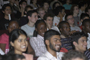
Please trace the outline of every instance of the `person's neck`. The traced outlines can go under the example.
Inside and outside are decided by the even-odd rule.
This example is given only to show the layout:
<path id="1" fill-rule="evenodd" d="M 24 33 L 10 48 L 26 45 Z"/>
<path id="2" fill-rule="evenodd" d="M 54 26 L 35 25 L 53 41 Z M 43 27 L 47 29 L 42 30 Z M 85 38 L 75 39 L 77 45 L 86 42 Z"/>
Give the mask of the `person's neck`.
<path id="1" fill-rule="evenodd" d="M 79 14 L 75 13 L 74 12 L 73 17 L 77 17 L 78 15 Z"/>
<path id="2" fill-rule="evenodd" d="M 17 51 L 13 51 L 16 53 L 14 54 L 18 54 L 22 55 L 22 52 Z"/>
<path id="3" fill-rule="evenodd" d="M 8 15 L 5 15 L 4 18 L 8 20 L 9 20 L 9 19 Z"/>
<path id="4" fill-rule="evenodd" d="M 52 50 L 49 48 L 48 51 L 50 54 L 57 58 L 57 56 L 56 52 Z"/>
<path id="5" fill-rule="evenodd" d="M 28 26 L 33 27 L 34 27 L 35 24 L 31 22 L 28 22 Z"/>
<path id="6" fill-rule="evenodd" d="M 74 24 L 70 24 L 70 27 L 74 27 Z"/>
<path id="7" fill-rule="evenodd" d="M 77 47 L 76 50 L 77 51 L 78 51 L 82 53 L 84 53 L 84 51 L 80 51 Z"/>

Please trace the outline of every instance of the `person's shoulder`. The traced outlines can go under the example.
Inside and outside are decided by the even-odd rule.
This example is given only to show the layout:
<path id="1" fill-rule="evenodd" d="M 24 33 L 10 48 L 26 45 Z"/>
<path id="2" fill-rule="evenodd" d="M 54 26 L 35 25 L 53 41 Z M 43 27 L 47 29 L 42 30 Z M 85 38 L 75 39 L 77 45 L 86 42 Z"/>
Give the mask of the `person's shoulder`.
<path id="1" fill-rule="evenodd" d="M 26 23 L 25 25 L 21 26 L 21 30 L 22 29 L 28 26 Z"/>
<path id="2" fill-rule="evenodd" d="M 43 54 L 42 56 L 38 57 L 38 59 L 36 60 L 50 60 Z"/>

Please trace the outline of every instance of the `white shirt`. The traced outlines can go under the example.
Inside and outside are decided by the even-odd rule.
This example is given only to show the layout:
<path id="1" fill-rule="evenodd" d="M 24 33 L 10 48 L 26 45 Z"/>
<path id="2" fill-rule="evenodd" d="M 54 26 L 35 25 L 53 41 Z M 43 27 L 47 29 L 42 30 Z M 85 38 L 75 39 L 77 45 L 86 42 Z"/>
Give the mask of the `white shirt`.
<path id="1" fill-rule="evenodd" d="M 33 27 L 31 27 L 26 24 L 27 25 L 24 25 L 20 28 L 25 31 L 28 36 L 29 37 L 33 37 L 34 29 L 35 31 L 35 26 Z"/>
<path id="2" fill-rule="evenodd" d="M 47 52 L 38 58 L 37 60 L 62 60 L 62 57 L 64 53 L 62 52 L 56 52 L 57 56 L 57 58 L 55 57 L 47 51 Z"/>
<path id="3" fill-rule="evenodd" d="M 52 26 L 52 28 L 50 29 L 52 29 L 59 32 L 60 34 L 60 32 L 57 26 Z M 47 30 L 49 30 L 48 27 Z"/>
<path id="4" fill-rule="evenodd" d="M 89 49 L 90 47 L 90 33 L 88 33 L 87 44 L 87 49 Z"/>
<path id="5" fill-rule="evenodd" d="M 46 47 L 44 43 L 44 37 L 43 37 L 39 35 L 36 36 L 38 37 L 33 37 L 30 39 L 30 43 L 35 52 L 36 57 L 37 56 L 40 56 L 47 51 Z"/>
<path id="6" fill-rule="evenodd" d="M 73 30 L 81 32 L 82 30 L 77 26 L 72 26 L 74 27 L 70 27 L 71 31 L 73 31 Z"/>
<path id="7" fill-rule="evenodd" d="M 54 26 L 57 26 L 58 25 L 60 21 L 60 17 L 54 16 L 53 23 Z M 64 18 L 66 17 L 63 17 L 63 22 L 65 19 Z"/>

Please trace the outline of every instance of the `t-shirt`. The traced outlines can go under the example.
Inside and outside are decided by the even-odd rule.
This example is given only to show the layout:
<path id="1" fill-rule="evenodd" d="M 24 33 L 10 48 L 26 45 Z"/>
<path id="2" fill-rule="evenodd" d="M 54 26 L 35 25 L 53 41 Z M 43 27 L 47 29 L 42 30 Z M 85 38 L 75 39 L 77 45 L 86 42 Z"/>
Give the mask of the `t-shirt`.
<path id="1" fill-rule="evenodd" d="M 65 9 L 66 10 L 70 10 L 72 6 L 71 4 L 67 5 L 68 4 L 64 4 L 63 6 Z"/>
<path id="2" fill-rule="evenodd" d="M 9 51 L 9 36 L 8 35 L 4 33 L 4 35 L 3 33 L 0 37 L 0 43 L 2 44 L 6 44 L 5 51 L 5 53 L 8 53 Z"/>
<path id="3" fill-rule="evenodd" d="M 34 27 L 30 27 L 30 26 L 26 24 L 27 25 L 22 26 L 21 29 L 25 31 L 28 36 L 29 37 L 33 37 L 34 29 L 35 31 L 35 25 Z"/>
<path id="4" fill-rule="evenodd" d="M 72 26 L 74 27 L 70 27 L 71 31 L 73 31 L 73 30 L 81 32 L 82 30 L 77 26 Z"/>

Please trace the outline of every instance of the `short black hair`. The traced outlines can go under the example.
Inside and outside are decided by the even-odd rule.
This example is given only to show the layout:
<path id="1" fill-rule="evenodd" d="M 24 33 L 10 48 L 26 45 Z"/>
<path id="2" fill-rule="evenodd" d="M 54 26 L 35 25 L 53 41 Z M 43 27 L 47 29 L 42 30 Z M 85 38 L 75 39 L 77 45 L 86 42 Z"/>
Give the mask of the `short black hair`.
<path id="1" fill-rule="evenodd" d="M 79 2 L 79 8 L 83 7 L 86 3 L 84 2 Z"/>
<path id="2" fill-rule="evenodd" d="M 25 10 L 26 12 L 28 8 L 33 9 L 33 7 L 29 5 L 28 4 L 25 8 Z"/>
<path id="3" fill-rule="evenodd" d="M 54 10 L 56 4 L 58 3 L 60 6 L 60 3 L 58 2 L 54 2 L 53 7 Z"/>
<path id="4" fill-rule="evenodd" d="M 90 16 L 86 13 L 82 13 L 80 16 L 80 20 L 86 18 L 84 17 L 88 17 Z"/>
<path id="5" fill-rule="evenodd" d="M 19 5 L 23 3 L 23 2 L 28 3 L 24 0 L 21 0 L 19 3 Z"/>
<path id="6" fill-rule="evenodd" d="M 90 8 L 90 7 L 87 7 L 85 10 L 85 12 L 89 12 L 88 11 Z"/>
<path id="7" fill-rule="evenodd" d="M 56 35 L 60 35 L 61 34 L 57 31 L 51 29 L 47 31 L 46 31 L 44 35 L 44 43 L 46 40 L 50 40 L 52 36 Z"/>
<path id="8" fill-rule="evenodd" d="M 33 13 L 37 13 L 37 11 L 35 10 L 31 10 L 27 12 L 27 17 L 30 16 L 31 17 Z"/>
<path id="9" fill-rule="evenodd" d="M 51 13 L 47 13 L 45 14 L 43 19 L 46 20 L 47 20 L 47 17 L 52 17 L 53 19 L 54 15 Z"/>
<path id="10" fill-rule="evenodd" d="M 68 25 L 69 23 L 65 21 L 61 21 L 59 24 L 59 28 L 58 26 L 59 29 L 62 28 L 63 24 L 67 23 Z"/>
<path id="11" fill-rule="evenodd" d="M 84 21 L 83 19 L 82 26 L 86 26 L 85 25 L 88 21 L 90 24 L 90 19 L 85 19 Z"/>
<path id="12" fill-rule="evenodd" d="M 12 9 L 11 5 L 7 4 L 5 4 L 2 6 L 2 10 L 3 12 L 6 8 L 7 7 L 9 6 L 11 9 L 12 11 Z"/>
<path id="13" fill-rule="evenodd" d="M 64 57 L 63 55 L 62 60 L 70 60 L 78 58 L 85 60 L 88 60 L 84 54 L 80 52 L 72 50 L 64 54 Z"/>
<path id="14" fill-rule="evenodd" d="M 54 13 L 56 16 L 60 13 L 58 12 L 62 12 L 63 9 L 66 9 L 62 6 L 57 6 L 54 11 Z"/>
<path id="15" fill-rule="evenodd" d="M 72 15 L 73 17 L 72 13 L 68 13 L 67 15 L 66 13 L 65 20 L 65 21 L 69 21 L 67 19 L 68 16 Z"/>

